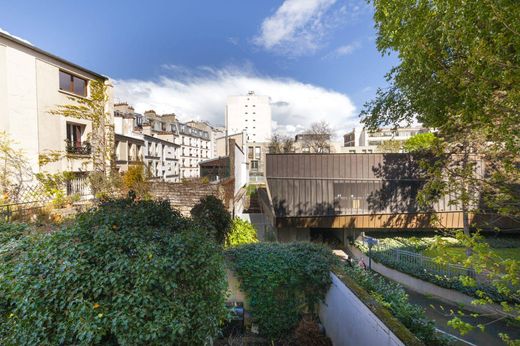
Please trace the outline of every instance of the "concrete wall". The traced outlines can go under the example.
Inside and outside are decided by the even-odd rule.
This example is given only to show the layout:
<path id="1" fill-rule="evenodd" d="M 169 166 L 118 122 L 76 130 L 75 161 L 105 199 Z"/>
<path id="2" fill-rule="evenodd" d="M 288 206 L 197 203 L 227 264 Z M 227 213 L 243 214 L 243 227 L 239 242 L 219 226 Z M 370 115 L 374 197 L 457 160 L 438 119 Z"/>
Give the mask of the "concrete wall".
<path id="1" fill-rule="evenodd" d="M 248 170 L 246 158 L 244 153 L 240 147 L 237 144 L 233 145 L 234 155 L 232 156 L 234 160 L 233 167 L 234 171 L 233 176 L 235 179 L 234 195 L 236 196 L 240 189 L 246 185 L 248 181 Z M 230 140 L 230 144 L 236 141 Z"/>
<path id="2" fill-rule="evenodd" d="M 380 320 L 375 315 L 350 289 L 333 274 L 331 274 L 333 282 L 326 296 L 325 302 L 321 304 L 319 312 L 320 319 L 325 328 L 327 336 L 330 338 L 335 346 L 346 345 L 404 345 L 386 325 Z"/>
<path id="3" fill-rule="evenodd" d="M 268 142 L 271 137 L 271 121 L 272 119 L 270 101 L 268 96 L 260 96 L 253 93 L 242 96 L 232 96 L 228 97 L 226 108 L 226 127 L 229 134 L 243 131 L 247 133 L 247 142 Z"/>
<path id="4" fill-rule="evenodd" d="M 310 241 L 310 228 L 277 228 L 277 240 L 280 242 L 284 242 L 305 241 Z"/>

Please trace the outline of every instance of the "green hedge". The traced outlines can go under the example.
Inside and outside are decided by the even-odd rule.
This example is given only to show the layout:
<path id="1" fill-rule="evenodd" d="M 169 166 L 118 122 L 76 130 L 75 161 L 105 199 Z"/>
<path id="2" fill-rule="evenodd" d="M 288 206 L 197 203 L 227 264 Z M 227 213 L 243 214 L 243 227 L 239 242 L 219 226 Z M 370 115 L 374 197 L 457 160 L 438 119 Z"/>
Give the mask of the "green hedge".
<path id="1" fill-rule="evenodd" d="M 8 249 L 0 254 L 0 344 L 9 345 L 117 344 L 123 345 L 202 344 L 218 333 L 226 312 L 224 304 L 226 285 L 223 257 L 219 246 L 207 238 L 204 230 L 170 209 L 168 203 L 145 201 L 118 200 L 109 202 L 80 216 L 75 223 L 65 229 L 36 237 L 21 238 L 22 245 Z"/>
<path id="2" fill-rule="evenodd" d="M 349 266 L 345 266 L 345 273 L 353 279 L 359 285 L 366 290 L 383 306 L 390 310 L 393 315 L 419 339 L 427 345 L 449 345 L 450 341 L 436 333 L 434 322 L 427 318 L 424 311 L 421 307 L 408 302 L 408 297 L 406 293 L 399 284 L 388 281 L 379 275 L 375 273 L 357 268 L 353 268 Z"/>
<path id="3" fill-rule="evenodd" d="M 337 260 L 328 247 L 310 243 L 292 243 L 288 244 L 272 243 L 257 243 L 244 245 L 229 249 L 226 253 L 231 266 L 240 280 L 241 287 L 245 292 L 249 301 L 252 315 L 259 327 L 260 333 L 272 339 L 288 335 L 298 324 L 303 314 L 308 313 L 314 313 L 318 303 L 323 300 L 331 283 L 330 273 Z"/>

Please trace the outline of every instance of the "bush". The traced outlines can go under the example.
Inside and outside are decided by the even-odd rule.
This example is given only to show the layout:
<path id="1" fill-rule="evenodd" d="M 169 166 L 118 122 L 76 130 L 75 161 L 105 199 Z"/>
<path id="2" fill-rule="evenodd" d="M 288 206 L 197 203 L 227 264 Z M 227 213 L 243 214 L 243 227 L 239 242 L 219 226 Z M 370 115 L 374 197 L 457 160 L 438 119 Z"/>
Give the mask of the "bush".
<path id="1" fill-rule="evenodd" d="M 256 231 L 251 223 L 240 218 L 233 218 L 231 230 L 228 234 L 226 241 L 226 246 L 236 246 L 244 244 L 254 243 L 258 242 Z"/>
<path id="2" fill-rule="evenodd" d="M 149 172 L 145 171 L 145 165 L 141 164 L 130 166 L 127 171 L 123 174 L 122 179 L 123 187 L 128 191 L 134 191 L 137 196 L 143 197 L 147 197 L 149 194 L 149 185 L 147 181 L 147 177 Z"/>
<path id="3" fill-rule="evenodd" d="M 273 243 L 258 243 L 244 245 L 227 250 L 227 255 L 232 267 L 240 280 L 241 287 L 245 292 L 250 304 L 252 315 L 259 326 L 260 333 L 270 338 L 278 338 L 289 334 L 298 324 L 304 313 L 314 313 L 318 303 L 323 300 L 331 282 L 330 272 L 337 260 L 327 247 L 310 243 L 291 243 L 287 244 Z"/>
<path id="4" fill-rule="evenodd" d="M 193 207 L 190 212 L 193 218 L 202 225 L 208 228 L 208 231 L 213 238 L 220 244 L 224 244 L 231 227 L 232 221 L 231 215 L 226 209 L 222 201 L 214 196 L 210 195 L 200 199 L 200 202 Z"/>
<path id="5" fill-rule="evenodd" d="M 450 344 L 448 339 L 437 335 L 434 322 L 427 318 L 423 309 L 419 306 L 409 303 L 407 294 L 399 284 L 388 281 L 375 273 L 357 268 L 353 268 L 349 266 L 345 266 L 345 272 L 359 285 L 369 292 L 381 305 L 385 307 L 415 335 L 427 345 L 445 345 Z"/>
<path id="6" fill-rule="evenodd" d="M 0 308 L 0 344 L 9 345 L 119 344 L 124 345 L 203 344 L 218 333 L 220 325 L 226 313 L 224 304 L 226 284 L 222 253 L 214 241 L 209 241 L 200 227 L 171 211 L 168 204 L 163 202 L 141 201 L 137 202 L 127 199 L 106 201 L 100 207 L 80 215 L 72 226 L 31 240 L 27 236 L 24 242 L 32 242 L 31 246 L 18 247 L 18 255 L 11 251 L 13 260 L 0 268 Z"/>

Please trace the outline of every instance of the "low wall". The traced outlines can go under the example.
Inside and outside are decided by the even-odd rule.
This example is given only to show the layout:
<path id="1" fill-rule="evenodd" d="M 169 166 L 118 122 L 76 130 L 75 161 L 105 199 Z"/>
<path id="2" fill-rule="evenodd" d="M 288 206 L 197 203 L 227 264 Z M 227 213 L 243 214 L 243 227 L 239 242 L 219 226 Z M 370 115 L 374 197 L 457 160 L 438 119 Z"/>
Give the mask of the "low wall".
<path id="1" fill-rule="evenodd" d="M 202 198 L 209 195 L 213 195 L 220 199 L 224 199 L 225 192 L 223 187 L 217 183 L 203 183 L 196 181 L 192 182 L 172 183 L 161 182 L 152 183 L 150 187 L 150 192 L 154 198 L 168 200 L 172 207 L 180 211 L 183 215 L 188 216 L 192 208 Z"/>
<path id="2" fill-rule="evenodd" d="M 325 302 L 321 304 L 319 312 L 320 319 L 325 328 L 326 334 L 332 341 L 334 346 L 345 345 L 405 345 L 340 279 L 337 276 L 331 273 L 333 282 L 326 296 Z"/>

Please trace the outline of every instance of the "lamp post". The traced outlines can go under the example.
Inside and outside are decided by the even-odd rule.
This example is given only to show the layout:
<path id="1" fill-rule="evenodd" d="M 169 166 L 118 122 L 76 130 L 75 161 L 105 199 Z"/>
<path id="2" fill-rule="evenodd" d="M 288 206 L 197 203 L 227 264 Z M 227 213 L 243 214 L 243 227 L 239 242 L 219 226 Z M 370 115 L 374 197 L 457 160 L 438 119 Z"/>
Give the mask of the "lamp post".
<path id="1" fill-rule="evenodd" d="M 372 248 L 374 244 L 375 246 L 378 242 L 378 239 L 370 237 L 364 237 L 363 240 L 367 245 L 369 249 L 369 268 L 371 271 L 371 266 Z"/>

